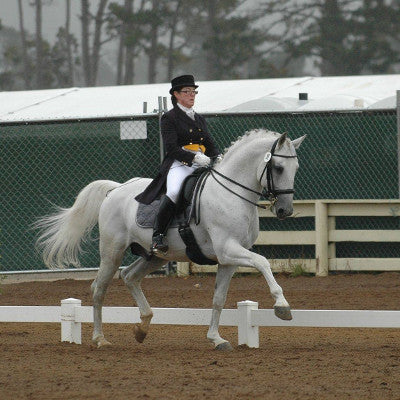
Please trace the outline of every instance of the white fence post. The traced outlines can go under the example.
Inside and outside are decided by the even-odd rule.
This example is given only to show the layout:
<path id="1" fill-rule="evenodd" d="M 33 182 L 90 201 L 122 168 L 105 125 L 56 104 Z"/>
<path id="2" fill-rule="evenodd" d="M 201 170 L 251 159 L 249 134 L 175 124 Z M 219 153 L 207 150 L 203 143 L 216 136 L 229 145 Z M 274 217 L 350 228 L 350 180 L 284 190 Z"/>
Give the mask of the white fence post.
<path id="1" fill-rule="evenodd" d="M 190 263 L 188 262 L 177 262 L 177 273 L 178 277 L 185 277 L 190 275 Z"/>
<path id="2" fill-rule="evenodd" d="M 251 311 L 258 309 L 258 302 L 254 302 L 249 300 L 237 302 L 238 312 L 238 345 L 244 344 L 251 348 L 259 348 L 259 330 L 258 326 L 252 326 L 251 317 Z"/>
<path id="3" fill-rule="evenodd" d="M 81 300 L 72 298 L 61 300 L 61 342 L 67 342 L 81 344 L 81 322 L 77 323 L 75 317 L 75 308 L 81 306 Z"/>
<path id="4" fill-rule="evenodd" d="M 324 202 L 320 200 L 315 202 L 315 247 L 316 269 L 316 276 L 328 276 L 329 271 L 328 248 L 329 239 L 328 236 L 328 205 Z"/>

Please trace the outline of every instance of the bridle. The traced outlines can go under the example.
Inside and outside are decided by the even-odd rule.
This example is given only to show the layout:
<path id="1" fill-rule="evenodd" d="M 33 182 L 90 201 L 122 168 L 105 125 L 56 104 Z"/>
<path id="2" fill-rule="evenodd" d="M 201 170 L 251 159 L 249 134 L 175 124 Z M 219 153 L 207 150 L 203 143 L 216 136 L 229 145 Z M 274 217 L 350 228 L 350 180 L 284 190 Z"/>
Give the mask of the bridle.
<path id="1" fill-rule="evenodd" d="M 278 142 L 280 139 L 279 137 L 273 144 L 270 152 L 267 152 L 264 158 L 266 164 L 260 176 L 259 182 L 262 187 L 261 181 L 265 173 L 266 176 L 267 188 L 263 190 L 263 195 L 268 198 L 273 205 L 277 200 L 277 196 L 281 194 L 292 194 L 296 191 L 294 189 L 276 189 L 274 183 L 272 171 L 272 157 L 291 158 L 297 158 L 297 155 L 290 155 L 275 154 L 275 150 Z"/>
<path id="2" fill-rule="evenodd" d="M 209 170 L 212 177 L 222 186 L 227 190 L 242 199 L 260 208 L 266 209 L 267 207 L 251 201 L 240 195 L 229 188 L 216 178 L 215 174 L 220 176 L 232 183 L 236 185 L 260 196 L 266 197 L 270 202 L 270 208 L 274 205 L 277 200 L 277 196 L 281 194 L 292 194 L 296 191 L 293 189 L 276 189 L 274 184 L 272 170 L 272 157 L 293 158 L 297 158 L 297 155 L 291 155 L 291 156 L 279 154 L 275 154 L 275 150 L 277 145 L 280 138 L 278 138 L 273 144 L 270 151 L 264 156 L 265 166 L 260 176 L 259 181 L 260 185 L 262 186 L 261 182 L 264 174 L 265 174 L 267 183 L 267 187 L 264 187 L 263 191 L 259 192 L 245 186 L 237 182 L 212 168 Z"/>

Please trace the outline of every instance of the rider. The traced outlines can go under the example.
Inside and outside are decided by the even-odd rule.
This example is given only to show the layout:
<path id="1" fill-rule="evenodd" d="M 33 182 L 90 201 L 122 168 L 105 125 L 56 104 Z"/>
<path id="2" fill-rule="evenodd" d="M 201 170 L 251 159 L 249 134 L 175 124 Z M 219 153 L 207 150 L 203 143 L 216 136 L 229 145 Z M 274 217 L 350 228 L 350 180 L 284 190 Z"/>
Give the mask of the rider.
<path id="1" fill-rule="evenodd" d="M 208 131 L 205 118 L 194 112 L 193 108 L 198 87 L 195 83 L 193 75 L 185 75 L 172 78 L 170 91 L 173 108 L 161 117 L 161 132 L 166 154 L 158 174 L 142 193 L 136 196 L 136 200 L 145 204 L 150 204 L 166 188 L 166 194 L 162 195 L 159 210 L 155 219 L 151 250 L 165 252 L 169 249 L 165 237 L 169 225 L 174 215 L 175 207 L 183 180 L 195 170 L 200 167 L 206 167 L 210 165 L 211 159 L 219 157 L 219 152 Z"/>

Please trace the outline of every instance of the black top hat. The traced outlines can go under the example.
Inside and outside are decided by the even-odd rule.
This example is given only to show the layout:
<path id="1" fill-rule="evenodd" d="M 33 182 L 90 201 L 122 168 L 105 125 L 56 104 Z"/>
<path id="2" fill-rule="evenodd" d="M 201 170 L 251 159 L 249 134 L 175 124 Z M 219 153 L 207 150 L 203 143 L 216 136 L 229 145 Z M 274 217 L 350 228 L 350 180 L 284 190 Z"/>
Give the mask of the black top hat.
<path id="1" fill-rule="evenodd" d="M 198 88 L 198 85 L 195 84 L 193 75 L 183 75 L 173 78 L 171 81 L 171 88 L 169 92 L 172 95 L 174 91 L 180 91 L 178 90 L 184 87 L 191 87 Z"/>

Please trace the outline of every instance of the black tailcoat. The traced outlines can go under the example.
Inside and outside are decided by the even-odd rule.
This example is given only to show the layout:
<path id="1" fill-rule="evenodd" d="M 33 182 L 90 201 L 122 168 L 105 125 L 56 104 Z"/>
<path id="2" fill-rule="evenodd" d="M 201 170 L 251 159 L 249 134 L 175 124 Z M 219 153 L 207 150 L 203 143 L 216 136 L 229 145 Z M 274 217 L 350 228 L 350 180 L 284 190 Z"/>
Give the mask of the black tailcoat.
<path id="1" fill-rule="evenodd" d="M 182 149 L 183 146 L 191 144 L 199 144 L 204 145 L 206 149 L 205 154 L 209 157 L 216 157 L 219 153 L 218 149 L 214 143 L 208 131 L 205 118 L 198 114 L 195 114 L 195 120 L 193 120 L 182 110 L 177 105 L 174 108 L 163 115 L 161 119 L 161 132 L 163 140 L 165 152 L 165 157 L 162 163 L 159 173 L 143 192 L 136 196 L 136 200 L 145 204 L 150 204 L 164 190 L 169 170 L 174 160 L 178 160 L 183 164 L 188 166 L 192 165 L 195 154 L 186 150 Z"/>

